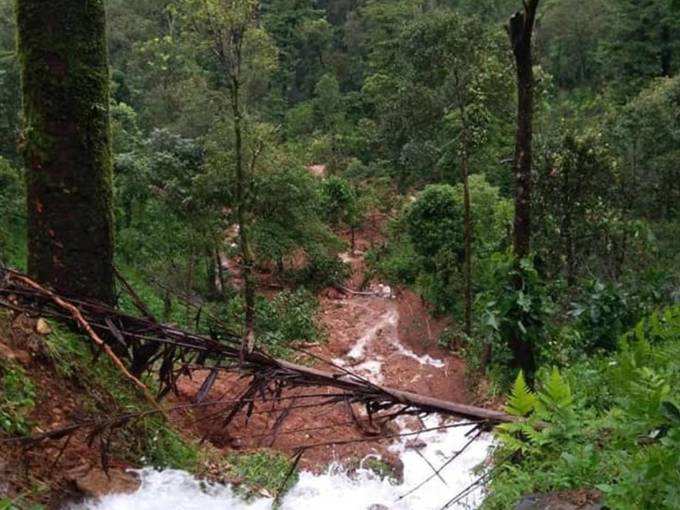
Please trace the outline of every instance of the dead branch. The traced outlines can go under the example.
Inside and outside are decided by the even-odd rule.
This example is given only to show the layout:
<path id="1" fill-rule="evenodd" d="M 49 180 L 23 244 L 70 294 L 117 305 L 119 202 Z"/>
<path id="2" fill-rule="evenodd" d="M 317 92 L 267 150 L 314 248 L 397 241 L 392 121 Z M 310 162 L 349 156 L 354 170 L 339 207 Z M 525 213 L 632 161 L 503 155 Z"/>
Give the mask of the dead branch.
<path id="1" fill-rule="evenodd" d="M 55 304 L 71 313 L 72 317 L 87 334 L 96 345 L 107 355 L 117 369 L 140 390 L 145 398 L 151 406 L 161 412 L 161 414 L 167 418 L 167 416 L 158 403 L 151 394 L 146 386 L 138 378 L 131 374 L 119 358 L 105 341 L 101 339 L 81 313 L 77 307 L 61 298 L 51 291 L 43 287 L 29 278 L 16 273 L 12 272 L 10 274 L 12 278 L 50 297 Z"/>
<path id="2" fill-rule="evenodd" d="M 324 359 L 333 371 L 326 371 L 274 358 L 258 348 L 245 355 L 242 363 L 239 362 L 241 336 L 222 329 L 213 333 L 211 337 L 185 331 L 173 326 L 161 324 L 147 318 L 133 317 L 104 305 L 60 296 L 19 273 L 0 268 L 0 306 L 11 305 L 13 309 L 51 317 L 86 331 L 95 344 L 109 356 L 119 370 L 141 390 L 156 409 L 161 409 L 144 384 L 131 374 L 120 359 L 102 339 L 101 335 L 119 337 L 132 349 L 149 343 L 166 346 L 146 369 L 155 371 L 161 385 L 161 396 L 176 389 L 176 380 L 191 373 L 192 368 L 202 367 L 208 370 L 235 370 L 253 378 L 249 390 L 242 395 L 242 399 L 227 408 L 223 425 L 244 409 L 250 415 L 253 411 L 253 401 L 259 396 L 263 401 L 268 394 L 272 399 L 280 399 L 282 390 L 298 387 L 324 387 L 335 388 L 344 392 L 342 397 L 333 396 L 315 405 L 329 405 L 348 400 L 365 405 L 370 419 L 375 413 L 395 407 L 402 413 L 435 413 L 484 423 L 490 426 L 500 423 L 515 422 L 517 418 L 498 411 L 471 406 L 375 384 Z M 207 381 L 202 393 L 207 394 L 212 381 Z"/>

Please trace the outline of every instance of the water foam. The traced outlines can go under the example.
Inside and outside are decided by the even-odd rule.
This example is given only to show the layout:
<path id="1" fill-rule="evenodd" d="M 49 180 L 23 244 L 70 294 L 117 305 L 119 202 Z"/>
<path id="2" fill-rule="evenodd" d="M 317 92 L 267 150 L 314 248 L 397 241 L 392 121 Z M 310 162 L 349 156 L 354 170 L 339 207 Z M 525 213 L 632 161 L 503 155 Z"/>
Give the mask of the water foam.
<path id="1" fill-rule="evenodd" d="M 371 470 L 359 469 L 350 473 L 337 464 L 332 464 L 325 473 L 318 475 L 308 472 L 301 472 L 298 482 L 283 498 L 280 508 L 284 510 L 306 510 L 312 508 L 327 510 L 367 510 L 384 507 L 393 510 L 439 510 L 450 499 L 464 489 L 475 480 L 473 469 L 487 458 L 490 437 L 483 437 L 474 442 L 453 462 L 441 470 L 440 477 L 433 477 L 422 487 L 406 497 L 401 498 L 433 474 L 428 462 L 438 470 L 469 441 L 470 425 L 433 432 L 425 432 L 416 437 L 422 440 L 418 453 L 413 448 L 413 437 L 404 438 L 390 448 L 400 456 L 404 466 L 403 481 L 397 484 L 381 478 Z M 273 503 L 272 499 L 264 498 L 249 502 L 240 499 L 229 486 L 209 484 L 199 481 L 186 472 L 171 470 L 159 472 L 146 468 L 139 472 L 142 482 L 140 489 L 134 494 L 109 496 L 77 507 L 71 510 L 166 510 L 170 508 L 180 510 L 271 510 Z M 483 497 L 482 489 L 477 489 L 455 508 L 477 508 Z M 435 417 L 426 420 L 426 427 L 439 426 Z"/>

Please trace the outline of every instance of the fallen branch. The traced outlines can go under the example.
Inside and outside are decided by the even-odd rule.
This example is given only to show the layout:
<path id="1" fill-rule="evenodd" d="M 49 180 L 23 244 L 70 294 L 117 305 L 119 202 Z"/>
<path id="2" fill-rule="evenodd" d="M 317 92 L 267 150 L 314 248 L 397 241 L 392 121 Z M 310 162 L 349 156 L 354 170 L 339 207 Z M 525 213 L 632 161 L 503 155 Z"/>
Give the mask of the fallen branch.
<path id="1" fill-rule="evenodd" d="M 159 411 L 167 418 L 167 416 L 158 403 L 151 394 L 146 386 L 138 378 L 131 374 L 119 358 L 105 341 L 101 339 L 81 313 L 77 307 L 61 298 L 51 291 L 43 287 L 29 278 L 21 275 L 17 273 L 11 272 L 11 276 L 15 279 L 36 290 L 50 297 L 55 304 L 69 312 L 73 318 L 88 335 L 91 339 L 109 358 L 117 369 L 140 390 L 145 398 L 151 406 Z"/>
<path id="2" fill-rule="evenodd" d="M 242 394 L 248 396 L 225 411 L 223 426 L 241 409 L 251 410 L 253 396 L 280 398 L 284 388 L 305 387 L 328 387 L 340 389 L 350 395 L 351 402 L 365 405 L 369 416 L 396 406 L 401 414 L 434 413 L 482 422 L 491 426 L 499 423 L 516 422 L 517 418 L 502 412 L 458 403 L 375 384 L 362 377 L 317 356 L 312 356 L 326 363 L 335 371 L 326 371 L 274 358 L 258 348 L 246 354 L 240 364 L 240 335 L 222 329 L 214 332 L 212 337 L 184 331 L 176 327 L 157 323 L 147 318 L 133 317 L 101 304 L 81 301 L 60 296 L 17 272 L 0 268 L 0 307 L 10 303 L 13 309 L 50 316 L 62 321 L 71 322 L 85 330 L 95 344 L 106 353 L 118 369 L 143 392 L 146 399 L 157 409 L 161 409 L 144 384 L 129 372 L 122 361 L 101 338 L 101 334 L 110 333 L 129 346 L 153 343 L 163 347 L 158 359 L 145 369 L 156 371 L 161 385 L 161 396 L 176 389 L 176 382 L 179 377 L 190 374 L 190 367 L 204 367 L 208 370 L 236 370 L 252 377 L 251 390 Z M 339 400 L 332 398 L 317 405 L 329 405 Z"/>

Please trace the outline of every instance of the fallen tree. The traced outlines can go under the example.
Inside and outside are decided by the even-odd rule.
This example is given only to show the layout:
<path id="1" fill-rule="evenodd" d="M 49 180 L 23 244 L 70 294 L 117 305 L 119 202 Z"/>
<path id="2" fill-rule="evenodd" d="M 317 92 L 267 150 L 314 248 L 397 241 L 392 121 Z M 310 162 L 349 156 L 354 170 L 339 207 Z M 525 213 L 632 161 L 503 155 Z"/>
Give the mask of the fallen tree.
<path id="1" fill-rule="evenodd" d="M 327 371 L 274 358 L 259 348 L 241 358 L 241 336 L 224 328 L 214 329 L 209 336 L 191 332 L 157 322 L 137 297 L 133 298 L 144 317 L 133 316 L 103 304 L 59 295 L 18 272 L 0 266 L 0 306 L 32 316 L 49 317 L 87 334 L 93 342 L 93 348 L 105 353 L 148 399 L 148 390 L 122 365 L 121 358 L 134 365 L 134 356 L 144 345 L 155 344 L 155 355 L 144 361 L 143 371 L 155 372 L 159 382 L 158 402 L 171 391 L 177 391 L 177 380 L 200 368 L 210 371 L 196 397 L 197 404 L 206 398 L 220 371 L 238 372 L 252 378 L 247 390 L 228 404 L 224 412 L 223 426 L 228 425 L 241 410 L 251 412 L 257 398 L 280 398 L 284 390 L 301 387 L 333 388 L 341 391 L 324 399 L 317 405 L 326 405 L 342 402 L 364 405 L 369 418 L 381 412 L 392 410 L 391 417 L 407 414 L 439 414 L 469 420 L 490 427 L 500 423 L 513 422 L 516 418 L 502 412 L 458 403 L 375 384 L 355 373 L 309 353 L 303 352 L 330 366 L 331 370 Z"/>

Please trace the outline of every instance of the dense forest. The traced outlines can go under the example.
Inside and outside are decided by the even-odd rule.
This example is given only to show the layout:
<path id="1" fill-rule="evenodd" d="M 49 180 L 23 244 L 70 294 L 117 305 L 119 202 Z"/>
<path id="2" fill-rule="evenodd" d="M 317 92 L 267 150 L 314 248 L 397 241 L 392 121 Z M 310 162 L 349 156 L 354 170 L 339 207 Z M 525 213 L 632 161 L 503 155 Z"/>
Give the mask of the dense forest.
<path id="1" fill-rule="evenodd" d="M 490 460 L 481 468 L 485 487 L 480 509 L 547 508 L 521 505 L 529 494 L 581 494 L 613 509 L 680 509 L 680 13 L 677 0 L 188 0 L 0 0 L 0 266 L 14 269 L 66 296 L 98 301 L 136 315 L 141 301 L 159 321 L 208 335 L 223 326 L 241 338 L 241 358 L 258 349 L 278 358 L 300 361 L 299 344 L 334 345 L 334 326 L 324 323 L 332 298 L 368 300 L 377 289 L 413 294 L 437 329 L 434 341 L 413 349 L 461 361 L 468 403 L 502 409 L 519 420 L 496 427 Z M 3 355 L 0 347 L 0 439 L 33 434 L 40 395 L 30 380 L 33 369 Z M 145 426 L 163 428 L 170 455 L 159 453 L 153 465 L 192 470 L 197 442 L 155 420 Z M 111 347 L 149 387 L 161 347 L 122 349 Z M 3 492 L 3 460 L 0 452 L 0 508 L 23 508 L 50 498 L 24 489 Z M 10 322 L 12 300 L 0 292 L 1 323 Z M 80 351 L 68 377 L 75 377 L 90 355 Z M 131 459 L 155 458 L 139 445 Z M 63 360 L 72 347 L 48 347 Z M 408 380 L 388 379 L 390 384 L 408 389 Z"/>

